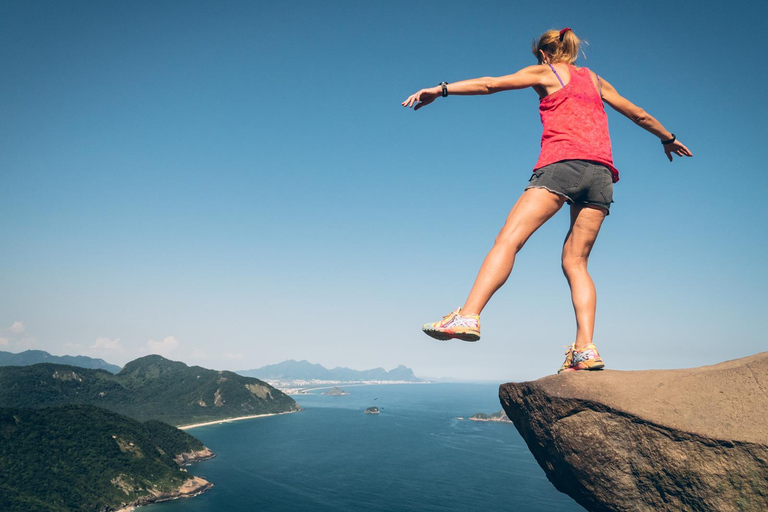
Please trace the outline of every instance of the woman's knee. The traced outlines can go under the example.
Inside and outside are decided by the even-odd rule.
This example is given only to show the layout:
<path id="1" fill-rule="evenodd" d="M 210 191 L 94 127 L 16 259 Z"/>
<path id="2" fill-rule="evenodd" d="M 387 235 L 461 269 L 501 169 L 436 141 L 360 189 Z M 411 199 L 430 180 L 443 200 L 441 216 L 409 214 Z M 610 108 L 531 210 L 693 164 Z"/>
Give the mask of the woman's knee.
<path id="1" fill-rule="evenodd" d="M 563 272 L 566 276 L 566 277 L 574 275 L 578 273 L 583 273 L 587 272 L 588 258 L 581 256 L 564 255 L 561 257 L 561 265 Z"/>
<path id="2" fill-rule="evenodd" d="M 506 247 L 515 251 L 515 253 L 519 252 L 525 244 L 528 238 L 529 237 L 521 235 L 520 230 L 508 229 L 506 225 L 499 233 L 495 239 L 494 244 L 496 246 Z"/>

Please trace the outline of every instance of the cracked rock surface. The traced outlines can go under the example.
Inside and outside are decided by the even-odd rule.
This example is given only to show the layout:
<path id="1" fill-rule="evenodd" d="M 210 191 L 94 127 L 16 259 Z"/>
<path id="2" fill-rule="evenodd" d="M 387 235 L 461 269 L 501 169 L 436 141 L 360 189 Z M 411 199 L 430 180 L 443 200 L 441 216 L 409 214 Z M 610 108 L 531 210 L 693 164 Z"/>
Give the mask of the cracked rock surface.
<path id="1" fill-rule="evenodd" d="M 756 355 L 711 366 L 679 370 L 573 372 L 550 376 L 531 382 L 503 384 L 500 388 L 501 403 L 550 481 L 590 511 L 768 511 L 768 351 Z"/>

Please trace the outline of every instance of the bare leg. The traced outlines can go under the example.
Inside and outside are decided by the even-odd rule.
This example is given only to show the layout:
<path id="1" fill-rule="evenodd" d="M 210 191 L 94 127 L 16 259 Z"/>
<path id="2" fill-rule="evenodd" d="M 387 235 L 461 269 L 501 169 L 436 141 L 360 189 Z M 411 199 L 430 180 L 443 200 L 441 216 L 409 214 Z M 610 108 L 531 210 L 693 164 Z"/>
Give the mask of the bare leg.
<path id="1" fill-rule="evenodd" d="M 575 347 L 578 350 L 593 342 L 596 306 L 596 289 L 587 269 L 589 255 L 594 244 L 606 214 L 605 210 L 595 207 L 571 205 L 571 227 L 565 240 L 562 255 L 562 268 L 570 286 L 577 327 Z"/>
<path id="2" fill-rule="evenodd" d="M 545 189 L 532 187 L 524 192 L 513 207 L 491 250 L 485 258 L 468 298 L 461 310 L 464 315 L 480 314 L 492 295 L 505 283 L 511 272 L 517 254 L 531 235 L 557 212 L 565 202 L 564 198 Z"/>

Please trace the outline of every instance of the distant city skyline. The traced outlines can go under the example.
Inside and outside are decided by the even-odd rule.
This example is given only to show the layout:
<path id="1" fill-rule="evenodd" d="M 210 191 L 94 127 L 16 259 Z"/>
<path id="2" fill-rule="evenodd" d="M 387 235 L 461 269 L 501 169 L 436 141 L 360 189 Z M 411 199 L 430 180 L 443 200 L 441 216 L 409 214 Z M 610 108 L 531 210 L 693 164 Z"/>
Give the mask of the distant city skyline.
<path id="1" fill-rule="evenodd" d="M 760 31 L 746 27 L 745 13 L 757 20 L 766 13 L 765 5 L 683 1 L 612 4 L 599 1 L 526 4 L 491 1 L 475 3 L 335 2 L 140 2 L 7 2 L 0 6 L 0 58 L 4 71 L 0 109 L 2 200 L 0 204 L 0 351 L 39 349 L 58 355 L 89 355 L 119 365 L 151 353 L 209 368 L 241 370 L 293 359 L 358 369 L 407 365 L 420 377 L 507 381 L 535 378 L 556 372 L 575 331 L 567 286 L 559 267 L 560 248 L 568 226 L 568 212 L 561 212 L 532 237 L 518 258 L 512 277 L 483 313 L 481 341 L 436 343 L 419 328 L 461 305 L 510 207 L 526 185 L 538 153 L 541 130 L 535 93 L 526 90 L 481 97 L 445 97 L 414 114 L 399 103 L 420 88 L 467 78 L 504 75 L 534 63 L 530 41 L 546 29 L 568 26 L 588 43 L 580 60 L 657 118 L 693 151 L 695 158 L 667 163 L 658 140 L 608 108 L 615 163 L 621 173 L 612 208 L 589 263 L 598 288 L 596 341 L 609 369 L 692 367 L 768 350 L 765 309 L 768 274 L 764 263 L 768 240 L 763 126 L 768 108 L 760 93 L 733 84 L 734 77 L 747 75 L 751 84 L 766 83 L 768 71 L 753 61 L 768 45 Z"/>

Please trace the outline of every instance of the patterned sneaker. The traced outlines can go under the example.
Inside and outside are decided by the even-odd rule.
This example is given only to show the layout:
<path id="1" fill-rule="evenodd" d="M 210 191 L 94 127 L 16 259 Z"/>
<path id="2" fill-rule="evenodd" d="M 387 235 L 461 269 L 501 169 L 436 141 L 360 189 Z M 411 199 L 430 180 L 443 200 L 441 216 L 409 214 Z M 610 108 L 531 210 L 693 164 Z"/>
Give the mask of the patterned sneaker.
<path id="1" fill-rule="evenodd" d="M 572 344 L 565 353 L 566 358 L 558 373 L 582 370 L 599 370 L 604 368 L 604 363 L 599 354 L 594 344 L 590 344 L 581 350 L 575 350 L 575 344 Z"/>
<path id="2" fill-rule="evenodd" d="M 422 330 L 428 335 L 439 340 L 448 340 L 454 338 L 472 342 L 476 341 L 480 339 L 480 326 L 479 315 L 468 315 L 464 316 L 459 313 L 461 308 L 458 309 L 448 314 L 440 321 L 423 325 Z"/>

